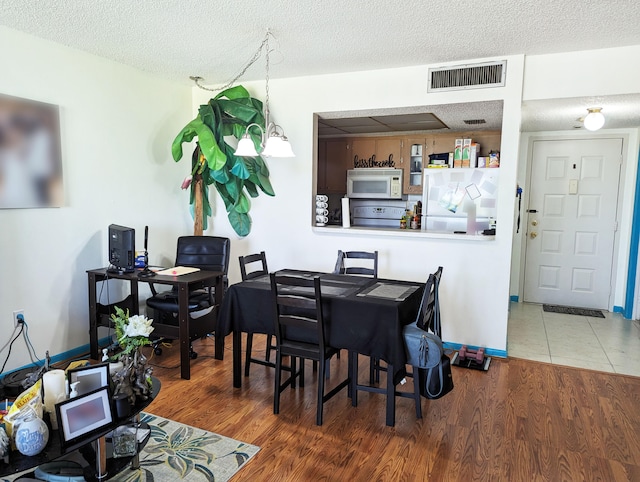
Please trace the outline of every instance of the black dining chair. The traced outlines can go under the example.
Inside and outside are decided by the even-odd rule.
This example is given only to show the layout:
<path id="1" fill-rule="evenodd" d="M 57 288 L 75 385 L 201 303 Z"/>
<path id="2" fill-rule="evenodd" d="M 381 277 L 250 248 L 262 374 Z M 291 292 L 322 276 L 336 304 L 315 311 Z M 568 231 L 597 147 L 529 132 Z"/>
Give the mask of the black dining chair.
<path id="1" fill-rule="evenodd" d="M 337 259 L 333 274 L 345 274 L 370 276 L 377 279 L 378 273 L 378 251 L 371 252 L 359 251 L 343 251 L 339 250 Z"/>
<path id="2" fill-rule="evenodd" d="M 429 275 L 422 296 L 420 307 L 416 318 L 416 322 L 418 326 L 426 331 L 430 331 L 441 338 L 440 314 L 438 300 L 438 291 L 443 269 L 441 265 L 434 273 Z M 420 384 L 426 382 L 426 371 L 421 369 L 416 366 L 412 366 L 411 372 L 407 372 L 407 377 L 413 379 L 413 392 L 393 390 L 393 396 L 404 398 L 411 398 L 415 401 L 416 418 L 421 420 L 422 416 Z M 357 384 L 358 362 L 358 353 L 352 352 L 350 354 L 352 362 L 353 377 L 351 393 L 353 406 L 357 406 L 357 391 L 360 390 L 381 393 L 381 388 L 366 385 L 362 386 Z M 387 377 L 392 376 L 388 367 L 383 370 L 387 372 Z M 394 382 L 387 380 L 387 384 Z M 389 396 L 389 391 L 387 388 L 387 396 Z"/>
<path id="3" fill-rule="evenodd" d="M 254 279 L 258 277 L 268 275 L 268 270 L 265 251 L 258 253 L 245 256 L 240 256 L 239 260 L 241 275 L 243 281 Z M 245 376 L 249 376 L 251 363 L 258 364 L 270 367 L 275 367 L 275 363 L 271 362 L 271 351 L 275 349 L 275 345 L 273 339 L 273 335 L 266 335 L 266 351 L 264 360 L 252 357 L 253 337 L 253 333 L 247 333 L 246 344 Z"/>
<path id="4" fill-rule="evenodd" d="M 230 238 L 209 236 L 183 236 L 178 238 L 175 266 L 195 267 L 204 270 L 224 272 L 224 279 L 223 284 L 226 289 L 228 283 L 227 278 L 230 250 Z M 193 290 L 189 294 L 188 308 L 190 319 L 190 341 L 207 336 L 215 331 L 216 318 L 215 287 L 208 287 L 204 289 Z M 154 350 L 157 354 L 161 354 L 159 342 L 168 338 L 162 335 L 162 325 L 177 326 L 179 309 L 178 300 L 178 293 L 175 287 L 169 291 L 157 292 L 153 283 L 153 278 L 148 278 L 150 288 L 153 296 L 146 300 L 147 307 L 153 310 L 154 328 L 154 335 L 158 336 L 154 343 Z M 190 345 L 190 358 L 196 358 L 197 354 Z"/>
<path id="5" fill-rule="evenodd" d="M 270 276 L 274 314 L 276 337 L 276 369 L 274 389 L 274 415 L 280 412 L 280 393 L 290 385 L 295 386 L 295 379 L 298 378 L 300 387 L 304 387 L 304 363 L 306 359 L 316 361 L 319 367 L 317 378 L 317 394 L 316 425 L 323 425 L 323 404 L 350 384 L 349 376 L 325 394 L 325 370 L 326 362 L 339 351 L 327 343 L 325 330 L 320 281 L 320 277 L 306 278 L 272 273 Z M 282 360 L 284 356 L 290 356 L 291 362 L 290 376 L 282 383 Z M 296 358 L 300 358 L 300 369 L 296 370 Z"/>

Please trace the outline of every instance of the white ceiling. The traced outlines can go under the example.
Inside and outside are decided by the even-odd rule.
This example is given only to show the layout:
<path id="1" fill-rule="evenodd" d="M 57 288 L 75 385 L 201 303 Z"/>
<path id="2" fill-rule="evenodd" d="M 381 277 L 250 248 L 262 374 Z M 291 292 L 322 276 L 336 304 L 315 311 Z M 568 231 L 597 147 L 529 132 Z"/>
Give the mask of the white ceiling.
<path id="1" fill-rule="evenodd" d="M 640 44 L 640 3 L 636 0 L 536 0 L 429 0 L 370 0 L 363 2 L 352 0 L 261 0 L 206 1 L 202 0 L 112 0 L 96 2 L 77 0 L 3 0 L 0 4 L 0 24 L 129 65 L 150 73 L 176 81 L 190 83 L 189 75 L 199 75 L 209 84 L 222 84 L 232 79 L 256 51 L 269 27 L 274 36 L 270 75 L 274 78 L 401 67 L 516 54 L 540 54 L 604 48 Z M 565 99 L 561 101 L 536 101 L 524 105 L 523 130 L 571 129 L 593 99 Z M 633 108 L 634 113 L 640 112 L 640 87 L 639 94 L 615 99 L 615 111 L 602 99 L 608 127 L 640 126 L 638 115 L 625 115 L 625 106 Z M 264 79 L 264 61 L 258 61 L 246 72 L 242 80 Z M 564 107 L 575 108 L 576 116 L 567 121 L 564 108 L 562 118 L 553 115 Z"/>

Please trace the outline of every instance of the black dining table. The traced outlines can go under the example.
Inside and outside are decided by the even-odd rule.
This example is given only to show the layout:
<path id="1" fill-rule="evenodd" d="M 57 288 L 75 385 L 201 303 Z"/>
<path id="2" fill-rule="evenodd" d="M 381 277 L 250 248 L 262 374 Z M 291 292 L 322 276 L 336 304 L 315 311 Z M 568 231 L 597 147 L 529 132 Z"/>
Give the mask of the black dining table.
<path id="1" fill-rule="evenodd" d="M 403 336 L 403 327 L 416 319 L 424 287 L 424 283 L 370 278 L 365 277 L 286 269 L 278 273 L 304 277 L 320 276 L 322 299 L 328 343 L 334 347 L 381 359 L 393 367 L 393 384 L 398 383 L 406 374 L 406 357 Z M 228 286 L 218 316 L 218 334 L 224 337 L 233 332 L 233 387 L 241 387 L 242 333 L 275 334 L 274 309 L 269 274 Z"/>

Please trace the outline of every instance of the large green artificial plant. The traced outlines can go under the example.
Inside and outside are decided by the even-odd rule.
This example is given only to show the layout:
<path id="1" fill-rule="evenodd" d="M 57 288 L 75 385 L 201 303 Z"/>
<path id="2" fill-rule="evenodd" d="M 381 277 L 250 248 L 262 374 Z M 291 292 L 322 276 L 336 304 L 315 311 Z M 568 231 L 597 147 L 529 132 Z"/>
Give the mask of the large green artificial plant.
<path id="1" fill-rule="evenodd" d="M 200 106 L 197 117 L 187 124 L 176 137 L 172 145 L 172 156 L 177 163 L 183 156 L 182 143 L 191 141 L 197 136 L 197 144 L 192 156 L 192 165 L 191 176 L 183 181 L 183 190 L 190 185 L 190 204 L 194 221 L 194 234 L 201 235 L 203 230 L 207 228 L 207 219 L 212 213 L 208 197 L 208 186 L 213 184 L 224 202 L 230 224 L 239 236 L 247 236 L 251 228 L 251 219 L 249 215 L 250 201 L 246 194 L 254 198 L 259 194 L 258 188 L 268 195 L 275 196 L 270 180 L 268 168 L 261 157 L 240 157 L 234 155 L 235 147 L 226 142 L 225 137 L 239 139 L 244 135 L 248 125 L 254 123 L 264 128 L 263 105 L 261 101 L 251 97 L 243 86 L 239 85 L 222 91 L 206 104 Z M 248 132 L 257 149 L 262 141 L 259 128 L 251 127 Z"/>

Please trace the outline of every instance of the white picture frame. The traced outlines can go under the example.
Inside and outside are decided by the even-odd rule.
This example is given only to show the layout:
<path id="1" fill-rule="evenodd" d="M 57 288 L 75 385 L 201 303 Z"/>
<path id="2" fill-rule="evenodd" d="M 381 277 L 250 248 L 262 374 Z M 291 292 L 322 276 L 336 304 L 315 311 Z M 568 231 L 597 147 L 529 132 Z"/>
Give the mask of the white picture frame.
<path id="1" fill-rule="evenodd" d="M 62 445 L 67 446 L 74 443 L 87 436 L 108 428 L 114 422 L 110 395 L 108 387 L 104 387 L 89 393 L 59 403 L 55 406 Z"/>
<path id="2" fill-rule="evenodd" d="M 93 365 L 68 370 L 68 379 L 70 387 L 72 383 L 79 382 L 76 388 L 77 395 L 83 395 L 103 387 L 108 387 L 110 383 L 109 365 L 106 363 L 103 364 Z"/>

